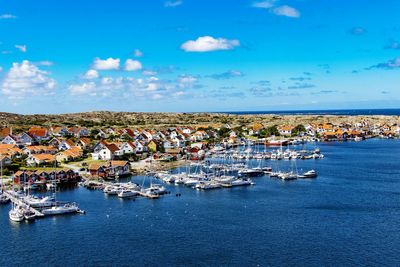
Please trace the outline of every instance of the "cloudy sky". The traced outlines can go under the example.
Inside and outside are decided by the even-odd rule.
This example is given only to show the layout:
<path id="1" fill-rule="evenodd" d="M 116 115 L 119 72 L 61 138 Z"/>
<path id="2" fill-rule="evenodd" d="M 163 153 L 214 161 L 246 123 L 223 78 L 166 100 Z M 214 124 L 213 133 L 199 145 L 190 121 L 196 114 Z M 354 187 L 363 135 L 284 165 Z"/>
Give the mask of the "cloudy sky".
<path id="1" fill-rule="evenodd" d="M 221 111 L 380 108 L 399 107 L 400 55 L 400 0 L 277 0 L 257 1 L 237 0 L 233 1 L 219 0 L 101 0 L 56 0 L 0 0 L 0 111 L 22 113 L 57 113 L 99 110 L 132 111 Z"/>

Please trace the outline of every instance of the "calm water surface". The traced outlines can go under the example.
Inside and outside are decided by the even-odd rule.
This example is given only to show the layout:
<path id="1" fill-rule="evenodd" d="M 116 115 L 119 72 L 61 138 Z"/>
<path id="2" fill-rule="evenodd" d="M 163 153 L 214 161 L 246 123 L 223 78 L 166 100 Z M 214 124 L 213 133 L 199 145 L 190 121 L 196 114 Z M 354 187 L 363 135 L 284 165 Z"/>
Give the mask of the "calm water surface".
<path id="1" fill-rule="evenodd" d="M 128 266 L 233 266 L 271 266 L 294 265 L 304 266 L 379 265 L 399 266 L 400 259 L 400 140 L 371 140 L 363 142 L 317 144 L 326 157 L 322 160 L 297 161 L 297 168 L 307 170 L 313 168 L 321 175 L 315 180 L 283 182 L 265 177 L 255 179 L 256 186 L 202 192 L 179 186 L 169 186 L 172 194 L 157 200 L 140 199 L 126 200 L 105 196 L 101 191 L 90 191 L 83 188 L 61 192 L 59 200 L 74 200 L 87 211 L 87 215 L 75 215 L 40 219 L 33 223 L 14 224 L 8 220 L 9 206 L 0 206 L 0 266 L 25 266 L 50 265 L 64 266 L 81 265 L 114 266 L 119 265 Z M 276 163 L 267 162 L 273 167 L 282 169 L 290 167 L 290 161 Z M 141 176 L 134 179 L 141 182 Z M 182 197 L 174 197 L 179 192 Z"/>

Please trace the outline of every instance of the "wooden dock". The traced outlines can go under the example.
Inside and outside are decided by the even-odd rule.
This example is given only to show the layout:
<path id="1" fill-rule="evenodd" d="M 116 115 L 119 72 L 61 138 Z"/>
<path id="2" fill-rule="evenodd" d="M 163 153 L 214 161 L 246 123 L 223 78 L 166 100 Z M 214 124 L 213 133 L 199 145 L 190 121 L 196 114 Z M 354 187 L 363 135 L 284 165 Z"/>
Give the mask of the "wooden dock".
<path id="1" fill-rule="evenodd" d="M 45 215 L 38 210 L 32 207 L 26 203 L 26 202 L 12 194 L 7 191 L 4 191 L 4 193 L 11 201 L 12 202 L 17 205 L 24 207 L 28 207 L 30 211 L 34 213 L 36 217 L 44 217 Z"/>

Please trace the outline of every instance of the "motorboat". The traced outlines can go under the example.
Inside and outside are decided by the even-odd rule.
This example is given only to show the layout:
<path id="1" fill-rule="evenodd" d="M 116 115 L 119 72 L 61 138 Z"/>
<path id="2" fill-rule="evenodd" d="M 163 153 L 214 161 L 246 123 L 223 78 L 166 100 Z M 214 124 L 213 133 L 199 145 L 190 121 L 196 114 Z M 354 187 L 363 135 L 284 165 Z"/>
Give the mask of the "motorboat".
<path id="1" fill-rule="evenodd" d="M 103 192 L 108 195 L 117 195 L 119 193 L 120 189 L 120 188 L 115 186 L 109 185 L 107 186 L 103 189 Z"/>
<path id="2" fill-rule="evenodd" d="M 279 178 L 279 177 L 281 174 L 281 172 L 272 172 L 268 175 L 272 178 Z"/>
<path id="3" fill-rule="evenodd" d="M 167 193 L 167 191 L 165 187 L 159 184 L 151 184 L 149 188 L 146 189 L 154 192 L 158 194 L 158 195 L 162 195 Z"/>
<path id="4" fill-rule="evenodd" d="M 32 207 L 37 208 L 41 208 L 54 206 L 55 204 L 55 198 L 53 197 L 45 197 L 41 198 L 36 196 L 30 195 L 29 195 L 24 198 L 24 199 L 26 203 Z"/>
<path id="5" fill-rule="evenodd" d="M 13 206 L 9 213 L 9 218 L 11 221 L 18 222 L 22 222 L 25 218 L 23 213 L 21 209 L 17 206 Z"/>
<path id="6" fill-rule="evenodd" d="M 287 172 L 289 173 L 283 173 L 279 175 L 279 178 L 285 181 L 293 180 L 297 179 L 298 176 L 292 172 Z"/>
<path id="7" fill-rule="evenodd" d="M 308 171 L 299 176 L 299 178 L 316 178 L 318 175 L 316 171 L 315 170 L 312 170 Z"/>
<path id="8" fill-rule="evenodd" d="M 249 169 L 244 169 L 239 171 L 238 174 L 239 176 L 243 176 L 256 177 L 264 175 L 264 173 L 262 169 L 260 168 L 247 168 Z"/>
<path id="9" fill-rule="evenodd" d="M 49 208 L 46 208 L 41 211 L 44 215 L 58 215 L 65 214 L 81 212 L 78 206 L 74 203 L 67 203 L 62 205 L 53 206 Z"/>
<path id="10" fill-rule="evenodd" d="M 124 189 L 122 190 L 118 193 L 118 197 L 121 198 L 127 198 L 134 197 L 138 195 L 138 193 L 139 192 L 128 189 Z"/>
<path id="11" fill-rule="evenodd" d="M 261 168 L 264 173 L 266 174 L 270 174 L 272 171 L 272 167 L 263 167 Z"/>
<path id="12" fill-rule="evenodd" d="M 186 179 L 188 180 L 184 181 L 184 185 L 189 186 L 189 187 L 194 186 L 198 183 L 199 183 L 199 180 L 197 179 L 191 178 L 193 179 Z"/>
<path id="13" fill-rule="evenodd" d="M 221 184 L 220 183 L 212 182 L 200 182 L 194 187 L 199 190 L 201 190 L 199 189 L 205 190 L 221 188 Z"/>
<path id="14" fill-rule="evenodd" d="M 23 209 L 23 213 L 25 220 L 30 221 L 31 221 L 35 220 L 36 216 L 36 214 L 27 207 L 28 208 Z"/>
<path id="15" fill-rule="evenodd" d="M 241 178 L 234 180 L 229 184 L 232 186 L 245 186 L 255 184 L 249 179 L 244 179 Z"/>

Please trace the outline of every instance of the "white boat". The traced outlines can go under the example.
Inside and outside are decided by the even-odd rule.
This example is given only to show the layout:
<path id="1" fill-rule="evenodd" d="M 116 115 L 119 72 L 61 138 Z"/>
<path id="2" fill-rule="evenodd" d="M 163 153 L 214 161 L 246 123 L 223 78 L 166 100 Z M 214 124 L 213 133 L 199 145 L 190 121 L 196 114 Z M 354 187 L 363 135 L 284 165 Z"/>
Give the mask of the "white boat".
<path id="1" fill-rule="evenodd" d="M 63 214 L 76 213 L 80 211 L 79 207 L 74 203 L 69 203 L 62 205 L 54 206 L 50 208 L 46 208 L 41 211 L 44 215 L 59 215 Z"/>
<path id="2" fill-rule="evenodd" d="M 233 176 L 221 175 L 223 176 L 216 177 L 214 180 L 217 182 L 222 183 L 224 184 L 229 183 L 234 180 L 235 177 Z"/>
<path id="3" fill-rule="evenodd" d="M 164 182 L 169 183 L 174 183 L 177 177 L 174 175 L 167 174 L 169 175 L 165 175 L 162 179 Z"/>
<path id="4" fill-rule="evenodd" d="M 278 178 L 281 174 L 281 172 L 272 172 L 268 175 L 272 178 Z"/>
<path id="5" fill-rule="evenodd" d="M 116 195 L 120 192 L 120 188 L 116 186 L 114 186 L 108 185 L 110 186 L 106 186 L 103 190 L 104 193 L 108 195 Z"/>
<path id="6" fill-rule="evenodd" d="M 51 207 L 51 206 L 55 205 L 55 198 L 53 197 L 45 197 L 41 198 L 36 196 L 31 195 L 24 197 L 25 202 L 32 207 L 37 208 Z"/>
<path id="7" fill-rule="evenodd" d="M 13 206 L 9 213 L 9 219 L 12 221 L 16 222 L 20 222 L 24 220 L 25 218 L 20 208 L 16 206 Z"/>
<path id="8" fill-rule="evenodd" d="M 138 195 L 138 192 L 136 191 L 131 190 L 127 189 L 125 189 L 121 190 L 118 194 L 118 197 L 123 198 L 127 198 L 134 197 Z"/>
<path id="9" fill-rule="evenodd" d="M 316 171 L 314 170 L 310 170 L 299 176 L 299 178 L 316 178 L 318 175 Z"/>
<path id="10" fill-rule="evenodd" d="M 184 184 L 186 179 L 182 177 L 177 177 L 174 182 L 176 185 L 183 184 Z"/>
<path id="11" fill-rule="evenodd" d="M 297 179 L 297 175 L 291 172 L 287 172 L 289 173 L 283 173 L 279 175 L 279 178 L 285 181 L 293 180 Z"/>
<path id="12" fill-rule="evenodd" d="M 31 211 L 29 207 L 25 207 L 27 208 L 22 209 L 25 220 L 30 221 L 31 221 L 35 220 L 36 216 L 36 214 L 32 211 Z"/>
<path id="13" fill-rule="evenodd" d="M 195 187 L 196 189 L 200 189 L 205 190 L 221 188 L 221 184 L 214 182 L 199 182 Z"/>
<path id="14" fill-rule="evenodd" d="M 272 171 L 272 167 L 262 167 L 262 171 L 266 174 L 270 174 Z"/>
<path id="15" fill-rule="evenodd" d="M 146 188 L 148 189 L 144 189 L 141 191 L 149 197 L 154 198 L 158 198 L 160 196 L 158 192 L 160 192 L 157 189 L 153 188 Z"/>
<path id="16" fill-rule="evenodd" d="M 141 188 L 138 184 L 130 182 L 129 182 L 125 184 L 120 185 L 123 187 L 134 191 L 140 191 L 141 189 Z"/>
<path id="17" fill-rule="evenodd" d="M 167 193 L 167 191 L 165 187 L 159 184 L 151 184 L 150 188 L 148 189 L 151 189 L 155 191 L 156 192 L 158 193 L 156 194 L 162 195 Z"/>
<path id="18" fill-rule="evenodd" d="M 233 180 L 230 184 L 232 186 L 244 186 L 251 185 L 254 183 L 249 179 L 235 179 L 237 180 Z"/>
<path id="19" fill-rule="evenodd" d="M 184 185 L 189 186 L 189 187 L 191 186 L 195 186 L 198 182 L 199 184 L 199 180 L 197 179 L 187 179 L 184 183 Z"/>

